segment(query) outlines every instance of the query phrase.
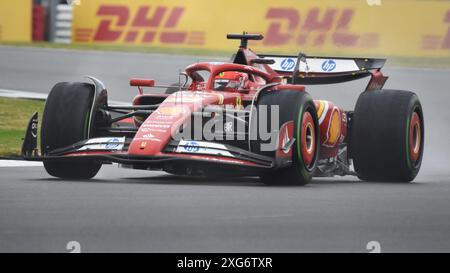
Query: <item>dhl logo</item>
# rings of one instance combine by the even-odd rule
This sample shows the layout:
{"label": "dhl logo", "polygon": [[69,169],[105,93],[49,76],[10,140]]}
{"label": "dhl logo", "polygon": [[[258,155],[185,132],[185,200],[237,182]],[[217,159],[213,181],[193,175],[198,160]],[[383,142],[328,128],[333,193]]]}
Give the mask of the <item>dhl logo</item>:
{"label": "dhl logo", "polygon": [[[341,8],[343,9],[314,7],[302,14],[299,9],[291,8],[269,8],[266,14],[265,19],[269,21],[269,25],[266,31],[265,39],[262,44],[265,46],[276,46],[291,45],[320,47],[329,44],[338,47],[345,48],[377,48],[379,43],[379,33],[374,32],[360,33],[351,33],[350,28],[356,11],[355,8]],[[450,25],[447,32],[441,35],[422,35],[422,49],[429,50],[450,49]],[[442,22],[447,25],[450,24],[450,9],[445,14]],[[303,22],[300,18],[304,18]]]}
{"label": "dhl logo", "polygon": [[446,13],[443,18],[443,23],[449,25],[447,32],[443,35],[423,35],[422,38],[422,49],[427,50],[446,49],[450,49],[450,8]]}
{"label": "dhl logo", "polygon": [[157,42],[163,44],[179,44],[204,45],[204,32],[198,31],[181,31],[177,29],[180,20],[185,10],[184,7],[151,6],[145,5],[139,6],[134,14],[127,5],[100,5],[95,15],[101,19],[95,29],[83,28],[75,28],[75,42],[87,42],[91,41],[100,42],[112,42],[139,43],[147,44]]}
{"label": "dhl logo", "polygon": [[[330,43],[336,46],[343,47],[377,47],[379,37],[377,33],[351,33],[349,30],[355,11],[353,8],[342,8],[344,9],[314,7],[308,10],[305,14],[301,14],[300,10],[293,8],[272,8],[268,9],[265,18],[270,21],[263,43],[266,46],[277,46],[289,44],[295,44],[301,46],[307,45],[312,46],[319,47]],[[301,16],[306,19],[301,21]]]}

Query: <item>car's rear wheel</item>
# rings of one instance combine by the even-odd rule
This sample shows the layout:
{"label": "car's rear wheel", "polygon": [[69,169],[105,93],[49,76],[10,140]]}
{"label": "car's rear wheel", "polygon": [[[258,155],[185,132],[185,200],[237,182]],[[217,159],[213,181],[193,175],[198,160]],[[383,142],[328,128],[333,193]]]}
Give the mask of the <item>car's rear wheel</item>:
{"label": "car's rear wheel", "polygon": [[[267,105],[267,125],[270,130],[280,131],[280,127],[287,122],[292,121],[294,125],[293,136],[296,139],[292,147],[293,151],[292,165],[273,171],[269,171],[262,174],[260,178],[263,183],[271,185],[278,184],[304,185],[310,182],[315,169],[319,153],[320,141],[318,120],[316,110],[313,101],[308,93],[299,91],[286,91],[269,92],[262,94],[257,103],[257,108],[258,118],[261,118],[262,105]],[[252,142],[252,151],[268,156],[275,157],[277,151],[263,151],[260,145],[269,142],[267,141],[258,140]],[[271,109],[274,105],[279,107],[279,128],[271,128],[270,124],[271,116]]]}
{"label": "car's rear wheel", "polygon": [[[89,128],[90,112],[93,101],[95,88],[92,84],[84,83],[69,83],[65,82],[56,84],[51,91],[46,101],[42,122],[41,133],[41,149],[43,156],[47,155],[53,150],[71,145],[79,141],[89,138]],[[78,179],[88,179],[94,177],[98,172],[101,166],[99,162],[94,161],[66,160],[46,160],[43,162],[46,170],[50,175],[61,178]]]}
{"label": "car's rear wheel", "polygon": [[422,108],[417,95],[410,91],[387,90],[379,90],[375,91],[367,91],[361,94],[357,101],[352,121],[351,138],[350,148],[356,173],[360,179],[370,181],[410,182],[415,178],[419,171],[421,165],[424,146],[424,122]]}

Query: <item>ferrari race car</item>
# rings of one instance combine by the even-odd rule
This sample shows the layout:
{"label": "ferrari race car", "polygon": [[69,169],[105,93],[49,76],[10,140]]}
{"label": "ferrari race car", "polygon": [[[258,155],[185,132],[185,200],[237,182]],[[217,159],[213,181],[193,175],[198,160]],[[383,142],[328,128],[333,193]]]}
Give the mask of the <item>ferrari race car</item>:
{"label": "ferrari race car", "polygon": [[[152,79],[130,79],[130,85],[138,88],[138,94],[130,105],[109,105],[106,87],[100,80],[89,76],[90,82],[62,82],[55,85],[48,96],[45,106],[40,133],[41,153],[37,150],[37,112],[31,119],[25,136],[22,152],[24,159],[42,161],[49,175],[66,179],[89,179],[96,175],[103,164],[117,163],[123,167],[147,170],[159,170],[178,175],[207,176],[259,176],[265,184],[307,184],[314,177],[328,177],[336,175],[357,175],[361,180],[409,182],[413,180],[420,170],[424,146],[424,122],[422,109],[417,95],[408,91],[382,89],[387,79],[381,72],[386,59],[322,57],[311,57],[301,53],[297,56],[275,55],[258,55],[247,47],[249,40],[262,40],[263,35],[242,33],[244,34],[228,34],[226,38],[240,40],[240,46],[229,62],[200,62],[190,65],[178,75],[178,83],[173,85],[159,85]],[[304,87],[313,84],[331,84],[359,79],[370,76],[368,84],[359,97],[354,110],[346,111],[330,101],[312,99]],[[144,92],[144,88],[163,88],[165,92]]]}

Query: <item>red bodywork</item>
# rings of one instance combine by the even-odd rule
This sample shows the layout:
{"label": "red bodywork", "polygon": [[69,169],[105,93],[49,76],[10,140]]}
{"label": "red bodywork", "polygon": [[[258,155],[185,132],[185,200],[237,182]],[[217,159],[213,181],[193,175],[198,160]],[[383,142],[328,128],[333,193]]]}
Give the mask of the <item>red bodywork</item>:
{"label": "red bodywork", "polygon": [[[212,106],[239,111],[243,111],[246,106],[253,106],[261,90],[272,92],[287,90],[305,92],[305,85],[298,82],[298,78],[306,82],[318,80],[330,83],[356,79],[365,76],[372,76],[366,90],[376,89],[382,87],[387,78],[381,73],[379,68],[371,70],[362,64],[355,73],[338,72],[334,73],[300,72],[299,67],[301,55],[298,56],[295,73],[284,71],[274,70],[268,62],[246,47],[245,43],[240,47],[233,63],[215,62],[202,62],[189,65],[185,70],[186,82],[190,84],[171,94],[144,94],[144,87],[161,87],[152,79],[130,79],[130,85],[138,87],[139,93],[134,99],[130,109],[139,109],[151,105],[158,106],[145,117],[137,115],[124,118],[120,122],[133,127],[136,131],[123,150],[99,151],[76,150],[65,153],[62,156],[102,156],[101,159],[131,165],[135,168],[160,168],[174,172],[170,165],[164,165],[167,160],[178,160],[189,164],[193,162],[210,163],[221,163],[220,167],[227,165],[249,168],[275,168],[292,164],[294,148],[285,145],[295,136],[293,120],[280,125],[276,145],[275,157],[267,161],[267,157],[252,153],[249,142],[248,149],[233,149],[234,154],[240,155],[231,157],[227,146],[217,153],[202,153],[196,154],[183,152],[173,145],[180,145],[186,149],[186,145],[173,144],[173,137],[179,129],[186,125],[190,118],[207,107]],[[324,162],[322,166],[334,161],[339,157],[345,146],[349,124],[349,113],[327,100],[314,100],[319,128],[319,149],[318,162]],[[315,147],[312,151],[302,146],[301,154],[307,164],[313,163]],[[218,80],[222,83],[229,81],[238,82],[240,87],[226,86],[221,90],[217,89]],[[215,143],[209,143],[214,146],[207,148],[216,149]],[[328,70],[332,61],[327,60]],[[361,59],[357,62],[369,62]],[[310,123],[314,121],[309,115]],[[380,60],[372,59],[374,63]],[[372,67],[379,67],[378,63]],[[284,56],[285,59],[293,56]]]}
{"label": "red bodywork", "polygon": [[[143,123],[138,124],[139,129],[129,147],[128,154],[134,155],[164,156],[163,149],[171,139],[172,134],[196,111],[200,110],[204,107],[212,105],[225,106],[236,108],[240,107],[239,103],[250,103],[260,87],[272,83],[279,83],[272,90],[295,90],[301,92],[305,91],[305,86],[301,85],[285,84],[280,83],[280,74],[272,70],[268,65],[256,64],[252,66],[230,63],[211,63],[206,62],[189,65],[186,69],[186,73],[193,80],[187,91],[178,92],[169,96],[164,96],[164,100],[156,111],[149,116]],[[323,159],[337,156],[340,145],[346,137],[347,129],[347,123],[345,111],[330,102],[322,101],[315,101],[317,111],[321,114],[319,118],[320,124],[321,145],[319,158]],[[254,77],[245,93],[240,90],[215,91],[213,87],[215,77],[226,71],[235,71],[247,73]],[[242,49],[249,62],[258,57],[250,49]],[[137,105],[146,97],[155,97],[155,94],[143,95],[135,96],[133,103]],[[149,83],[154,84],[153,80],[131,80],[133,86],[140,82],[142,86]],[[211,75],[205,80],[199,75],[198,71],[207,71]],[[293,130],[289,130],[289,138],[293,137]],[[327,107],[321,108],[322,103]]]}

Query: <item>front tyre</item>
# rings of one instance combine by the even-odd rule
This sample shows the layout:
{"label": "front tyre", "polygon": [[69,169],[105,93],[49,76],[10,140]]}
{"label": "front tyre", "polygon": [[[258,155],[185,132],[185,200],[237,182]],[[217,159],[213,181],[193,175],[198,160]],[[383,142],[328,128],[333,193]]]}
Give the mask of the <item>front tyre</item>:
{"label": "front tyre", "polygon": [[388,90],[378,90],[376,91],[366,91],[359,96],[355,109],[352,122],[350,150],[352,154],[355,170],[360,179],[369,181],[411,182],[419,172],[422,160],[424,145],[424,123],[422,107],[416,94],[408,91]]}
{"label": "front tyre", "polygon": [[[318,120],[315,106],[312,99],[308,93],[300,91],[291,90],[285,90],[281,91],[275,91],[264,93],[259,99],[257,105],[258,117],[261,116],[260,111],[265,108],[260,106],[267,105],[267,128],[279,131],[281,128],[271,128],[270,124],[271,116],[271,109],[274,105],[279,107],[279,127],[292,120],[294,124],[294,137],[292,165],[273,171],[269,171],[260,175],[260,179],[264,184],[273,185],[287,184],[288,185],[305,185],[311,181],[316,165],[319,153],[320,141],[320,136]],[[261,151],[261,145],[265,141],[254,141],[252,147],[252,151],[275,158],[276,151]]]}
{"label": "front tyre", "polygon": [[[89,128],[90,112],[94,97],[95,88],[92,84],[84,83],[69,83],[65,82],[56,84],[51,91],[46,101],[42,122],[41,133],[41,149],[43,156],[48,155],[53,150],[71,145],[79,141],[89,138]],[[94,177],[99,171],[101,164],[95,161],[75,160],[45,160],[43,163],[47,172],[52,176],[69,179],[88,179]]]}

